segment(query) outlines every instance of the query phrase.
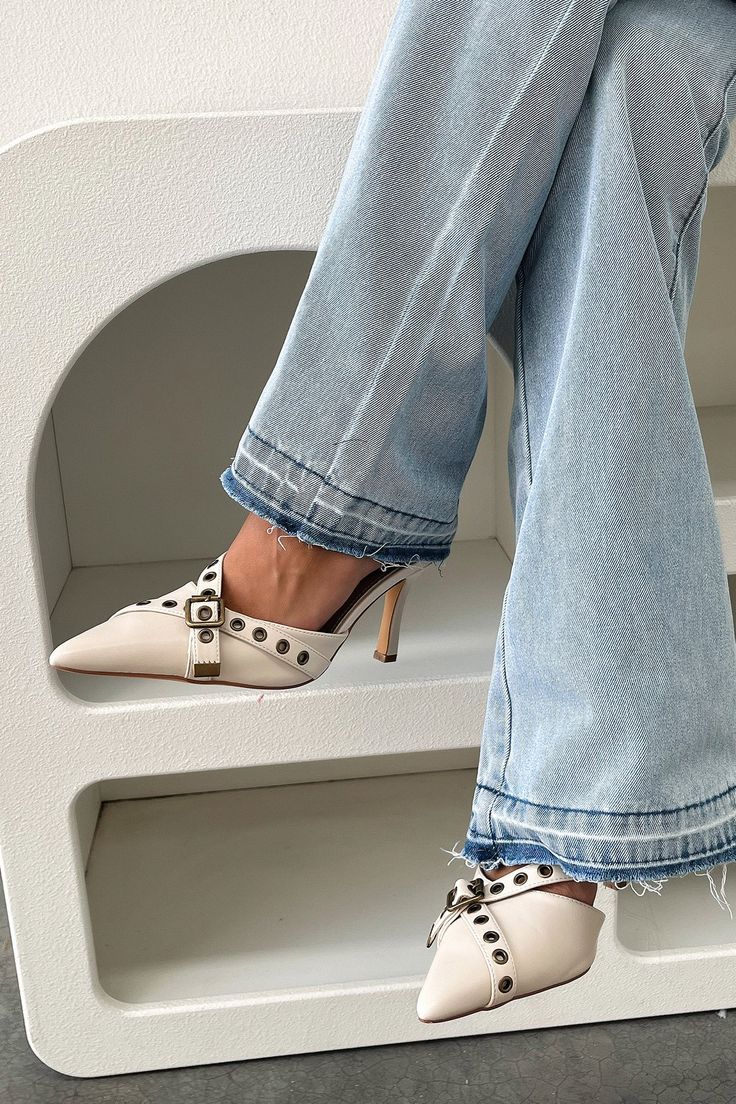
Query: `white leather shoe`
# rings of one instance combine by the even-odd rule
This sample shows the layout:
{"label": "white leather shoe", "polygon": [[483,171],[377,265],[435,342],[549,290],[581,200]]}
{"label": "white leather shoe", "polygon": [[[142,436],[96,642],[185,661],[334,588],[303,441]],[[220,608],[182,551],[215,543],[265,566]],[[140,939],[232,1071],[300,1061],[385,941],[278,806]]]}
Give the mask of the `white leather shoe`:
{"label": "white leather shoe", "polygon": [[420,1020],[427,1023],[441,1022],[497,1007],[510,1001],[572,981],[586,973],[595,959],[598,935],[606,914],[593,906],[555,893],[545,892],[538,887],[571,879],[558,865],[527,864],[498,879],[491,879],[477,866],[472,880],[459,879],[448,895],[446,905],[431,927],[427,946],[437,940],[436,954],[419,995],[416,1012]]}
{"label": "white leather shoe", "polygon": [[59,645],[48,659],[54,668],[84,673],[170,679],[241,686],[256,689],[288,689],[307,684],[322,675],[362,614],[379,598],[384,596],[384,610],[374,657],[385,663],[396,659],[400,624],[409,579],[427,567],[427,563],[377,569],[360,581],[349,598],[318,632],[253,618],[226,608],[222,599],[222,554],[202,571],[198,579],[159,597],[135,602],[117,611],[107,620]]}

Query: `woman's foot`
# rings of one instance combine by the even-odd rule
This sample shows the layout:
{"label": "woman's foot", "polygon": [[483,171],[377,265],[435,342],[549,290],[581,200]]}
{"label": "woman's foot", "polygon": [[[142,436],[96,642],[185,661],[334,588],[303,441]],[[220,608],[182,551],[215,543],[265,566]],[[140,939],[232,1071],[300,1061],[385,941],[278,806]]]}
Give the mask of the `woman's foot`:
{"label": "woman's foot", "polygon": [[361,580],[379,566],[378,561],[367,557],[361,558],[312,545],[288,535],[258,515],[250,513],[227,551],[223,563],[223,597],[227,607],[252,617],[310,630],[319,630],[327,620],[347,599]]}
{"label": "woman's foot", "polygon": [[375,602],[383,598],[383,610],[374,657],[385,662],[396,658],[401,619],[408,581],[426,568],[424,564],[396,566],[384,572],[374,562],[314,549],[292,555],[267,533],[269,546],[257,545],[262,535],[255,530],[254,548],[259,552],[239,571],[229,571],[228,587],[223,588],[223,553],[204,566],[197,578],[161,596],[140,598],[117,611],[107,619],[55,648],[48,660],[56,668],[86,673],[179,679],[194,682],[216,682],[253,689],[274,690],[300,687],[323,675],[361,616]]}
{"label": "woman's foot", "polygon": [[576,980],[588,971],[593,962],[604,914],[590,903],[595,894],[596,883],[576,883],[557,865],[541,863],[507,867],[487,872],[476,866],[472,879],[458,878],[429,933],[428,947],[436,943],[436,953],[418,997],[417,1016],[424,1022],[441,1022],[485,1010]]}

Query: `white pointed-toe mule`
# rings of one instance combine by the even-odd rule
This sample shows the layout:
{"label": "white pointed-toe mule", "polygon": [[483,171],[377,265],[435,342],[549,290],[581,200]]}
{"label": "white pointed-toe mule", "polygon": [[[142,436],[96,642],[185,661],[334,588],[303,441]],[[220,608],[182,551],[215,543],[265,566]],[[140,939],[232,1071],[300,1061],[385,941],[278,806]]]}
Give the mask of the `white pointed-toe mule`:
{"label": "white pointed-toe mule", "polygon": [[48,660],[57,669],[83,673],[171,679],[200,683],[233,685],[254,689],[286,689],[305,685],[323,674],[361,615],[381,596],[385,600],[374,658],[386,663],[396,659],[401,618],[410,578],[426,568],[427,564],[379,567],[359,582],[351,595],[318,632],[251,617],[225,607],[222,597],[222,554],[202,571],[198,579],[159,597],[141,600],[118,610],[107,620],[57,646]]}
{"label": "white pointed-toe mule", "polygon": [[437,941],[437,950],[417,1000],[417,1015],[422,1022],[437,1023],[494,1008],[523,997],[570,982],[586,973],[595,959],[598,936],[606,914],[595,907],[560,894],[545,892],[539,887],[570,880],[570,875],[554,864],[527,864],[498,879],[491,879],[477,866],[472,880],[459,879],[448,894],[446,905],[430,929],[427,946]]}

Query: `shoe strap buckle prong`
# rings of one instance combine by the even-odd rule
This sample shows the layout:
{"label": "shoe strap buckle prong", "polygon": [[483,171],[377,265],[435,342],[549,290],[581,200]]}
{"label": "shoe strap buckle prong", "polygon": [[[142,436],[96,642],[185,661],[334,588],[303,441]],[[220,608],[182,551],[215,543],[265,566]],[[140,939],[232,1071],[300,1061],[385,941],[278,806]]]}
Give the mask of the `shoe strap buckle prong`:
{"label": "shoe strap buckle prong", "polygon": [[185,621],[189,628],[221,627],[225,621],[225,613],[223,599],[215,594],[196,594],[187,598],[184,603]]}
{"label": "shoe strap buckle prong", "polygon": [[456,886],[454,886],[448,891],[445,907],[435,921],[430,929],[426,944],[429,948],[446,921],[449,914],[459,911],[474,903],[485,900],[485,882],[483,878],[477,878],[467,884],[472,895],[464,894],[455,901]]}
{"label": "shoe strap buckle prong", "polygon": [[468,883],[468,888],[471,892],[471,896],[463,895],[455,901],[455,886],[448,893],[445,907],[447,911],[457,911],[466,907],[470,904],[483,900],[485,895],[484,879],[478,878]]}

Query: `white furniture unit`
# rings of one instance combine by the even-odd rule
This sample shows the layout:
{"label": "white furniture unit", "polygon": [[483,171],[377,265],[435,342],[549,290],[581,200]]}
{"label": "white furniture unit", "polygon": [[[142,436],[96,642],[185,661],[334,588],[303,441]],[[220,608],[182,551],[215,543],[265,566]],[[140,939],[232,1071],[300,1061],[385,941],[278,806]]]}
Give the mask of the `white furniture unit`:
{"label": "white furniture unit", "polygon": [[[431,1028],[415,1020],[414,1001],[430,956],[423,939],[448,887],[466,868],[442,855],[466,829],[495,630],[513,544],[504,487],[504,439],[509,397],[509,372],[497,364],[490,378],[493,410],[465,490],[460,537],[441,575],[428,571],[407,606],[398,663],[383,667],[370,659],[377,614],[365,619],[331,671],[314,688],[277,695],[143,680],[61,677],[45,665],[54,638],[63,639],[134,598],[176,584],[223,546],[240,512],[216,485],[223,455],[255,399],[274,348],[272,324],[283,328],[307,267],[300,251],[316,248],[358,117],[353,110],[274,111],[82,120],[20,135],[1,155],[4,284],[0,333],[5,368],[2,491],[5,605],[2,676],[5,725],[0,780],[0,852],[28,1038],[39,1058],[64,1074],[84,1076],[726,1006],[736,1001],[736,930],[711,901],[705,879],[683,879],[660,899],[600,891],[607,915],[596,966],[584,980],[494,1012]],[[227,281],[243,281],[246,346],[240,363],[221,351],[222,334],[242,323],[231,315],[199,333],[197,355],[182,328],[198,302],[219,302]],[[735,566],[733,410],[717,409],[707,415],[731,566]],[[726,370],[709,391],[708,409],[736,402]],[[718,174],[722,183],[736,183],[734,159]]]}

